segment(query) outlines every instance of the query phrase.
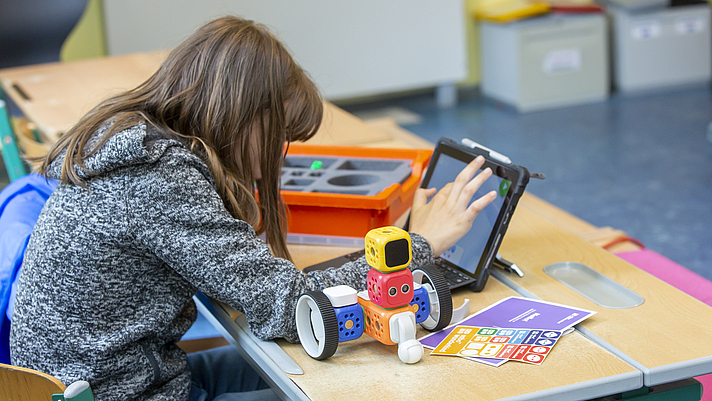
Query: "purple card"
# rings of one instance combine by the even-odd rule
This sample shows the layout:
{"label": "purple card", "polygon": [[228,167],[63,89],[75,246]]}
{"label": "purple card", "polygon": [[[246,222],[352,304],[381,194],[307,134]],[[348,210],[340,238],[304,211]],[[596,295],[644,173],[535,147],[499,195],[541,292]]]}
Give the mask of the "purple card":
{"label": "purple card", "polygon": [[[430,334],[420,339],[424,347],[435,348],[457,325],[483,327],[518,328],[534,329],[565,330],[577,324],[596,313],[597,312],[544,301],[518,297],[508,297],[470,316],[464,320],[456,323],[438,332]],[[505,360],[481,358],[472,358],[478,361],[495,366],[501,365]]]}

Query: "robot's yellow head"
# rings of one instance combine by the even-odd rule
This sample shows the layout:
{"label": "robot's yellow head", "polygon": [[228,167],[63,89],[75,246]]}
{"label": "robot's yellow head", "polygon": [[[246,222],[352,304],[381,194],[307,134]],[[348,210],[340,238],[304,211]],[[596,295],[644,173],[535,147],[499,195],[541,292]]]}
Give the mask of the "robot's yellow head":
{"label": "robot's yellow head", "polygon": [[407,267],[410,263],[412,258],[411,239],[407,232],[397,227],[390,226],[370,230],[365,237],[365,246],[366,260],[372,268],[385,273],[396,271]]}

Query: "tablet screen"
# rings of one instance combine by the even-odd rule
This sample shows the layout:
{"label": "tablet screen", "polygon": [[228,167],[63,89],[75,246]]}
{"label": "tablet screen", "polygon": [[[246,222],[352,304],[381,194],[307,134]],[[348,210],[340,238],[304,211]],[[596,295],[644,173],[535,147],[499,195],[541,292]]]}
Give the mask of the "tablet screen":
{"label": "tablet screen", "polygon": [[[481,259],[486,250],[487,245],[511,186],[511,181],[493,174],[478,190],[470,203],[491,191],[497,191],[497,197],[477,215],[469,232],[465,235],[454,245],[439,257],[474,275]],[[441,152],[435,164],[431,166],[432,173],[426,187],[435,188],[439,191],[446,184],[454,181],[456,177],[468,163]]]}

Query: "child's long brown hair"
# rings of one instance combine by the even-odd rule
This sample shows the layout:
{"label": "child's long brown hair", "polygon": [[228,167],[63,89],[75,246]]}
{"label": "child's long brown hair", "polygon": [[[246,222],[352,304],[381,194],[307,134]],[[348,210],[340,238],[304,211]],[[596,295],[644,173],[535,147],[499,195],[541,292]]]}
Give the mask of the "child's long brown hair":
{"label": "child's long brown hair", "polygon": [[[223,17],[207,23],[171,52],[155,74],[136,88],[103,101],[89,112],[56,143],[42,161],[38,172],[45,174],[50,164],[66,149],[62,170],[62,181],[84,186],[84,181],[75,173],[74,165],[84,168],[84,161],[97,152],[110,136],[141,121],[151,124],[183,139],[192,151],[203,159],[214,176],[218,192],[231,215],[252,225],[258,233],[266,232],[267,240],[276,256],[290,258],[286,245],[286,209],[280,194],[280,177],[285,142],[307,140],[315,134],[321,122],[323,111],[322,100],[314,84],[295,62],[283,45],[262,26],[236,17]],[[108,121],[113,119],[113,123],[96,147],[85,149],[90,138]],[[255,173],[250,153],[250,147],[258,150],[261,179],[256,181],[259,203],[255,199]],[[259,135],[250,135],[254,127]]]}

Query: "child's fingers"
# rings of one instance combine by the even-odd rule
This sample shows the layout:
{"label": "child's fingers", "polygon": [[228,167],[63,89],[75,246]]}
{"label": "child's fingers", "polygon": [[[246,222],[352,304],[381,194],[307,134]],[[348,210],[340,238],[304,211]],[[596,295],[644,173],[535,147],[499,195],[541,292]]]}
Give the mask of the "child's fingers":
{"label": "child's fingers", "polygon": [[465,208],[470,202],[472,198],[476,192],[481,186],[492,174],[492,170],[488,167],[475,176],[465,187],[461,193],[458,199],[458,206]]}
{"label": "child's fingers", "polygon": [[437,196],[433,199],[437,199],[439,203],[441,203],[446,202],[449,198],[453,188],[453,184],[452,182],[447,184],[435,195]]}
{"label": "child's fingers", "polygon": [[429,188],[427,189],[419,188],[415,191],[412,208],[417,209],[425,205],[428,199],[433,196],[436,192],[436,188]]}
{"label": "child's fingers", "polygon": [[466,210],[465,215],[468,221],[473,221],[479,213],[497,197],[496,191],[490,191],[489,193],[479,198],[472,203]]}
{"label": "child's fingers", "polygon": [[452,191],[450,193],[449,201],[453,206],[456,204],[463,189],[470,181],[475,175],[477,171],[481,168],[484,163],[484,157],[478,156],[463,169],[458,175],[453,183]]}

